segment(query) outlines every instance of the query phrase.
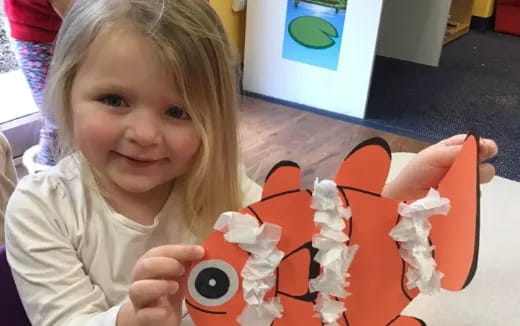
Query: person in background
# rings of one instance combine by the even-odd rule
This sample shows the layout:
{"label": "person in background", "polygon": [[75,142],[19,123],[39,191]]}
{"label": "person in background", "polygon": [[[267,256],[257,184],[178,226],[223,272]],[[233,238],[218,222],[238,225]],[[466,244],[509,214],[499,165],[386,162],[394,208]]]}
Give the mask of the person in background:
{"label": "person in background", "polygon": [[57,143],[57,130],[51,112],[43,109],[42,103],[43,91],[53,53],[53,44],[61,24],[61,18],[64,14],[71,0],[4,0],[4,10],[10,24],[11,36],[14,40],[17,56],[26,79],[30,87],[34,100],[42,115],[42,126],[39,137],[39,144],[27,150],[24,156],[23,162],[30,174],[40,170],[44,170],[56,163]]}

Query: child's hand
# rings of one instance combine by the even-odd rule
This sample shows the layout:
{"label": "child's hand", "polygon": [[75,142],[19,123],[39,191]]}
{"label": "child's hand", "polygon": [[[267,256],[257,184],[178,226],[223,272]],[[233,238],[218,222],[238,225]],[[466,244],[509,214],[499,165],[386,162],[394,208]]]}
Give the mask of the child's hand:
{"label": "child's hand", "polygon": [[185,290],[183,287],[186,270],[192,261],[202,258],[204,254],[203,248],[199,246],[171,245],[167,246],[156,247],[150,250],[138,260],[133,272],[133,281],[131,285],[129,294],[139,325],[146,326],[164,325],[173,326],[180,325],[182,317],[181,308]]}
{"label": "child's hand", "polygon": [[[455,160],[463,145],[467,135],[457,135],[444,140],[421,151],[401,172],[395,180],[385,186],[383,193],[384,197],[401,200],[406,200],[417,199],[425,196],[430,188],[438,185]],[[481,162],[489,159],[495,156],[498,151],[498,147],[494,141],[489,139],[481,139],[479,147]],[[495,170],[494,166],[488,163],[480,163],[480,183],[486,183],[491,181],[495,174]]]}

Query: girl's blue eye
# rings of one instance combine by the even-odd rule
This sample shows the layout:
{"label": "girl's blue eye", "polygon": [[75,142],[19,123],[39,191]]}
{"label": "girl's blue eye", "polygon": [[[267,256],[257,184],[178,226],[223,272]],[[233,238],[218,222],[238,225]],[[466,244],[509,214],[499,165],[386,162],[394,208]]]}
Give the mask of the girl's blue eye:
{"label": "girl's blue eye", "polygon": [[175,106],[168,109],[167,108],[166,114],[171,117],[176,119],[183,120],[191,120],[191,118],[189,114],[183,109],[177,106]]}
{"label": "girl's blue eye", "polygon": [[119,107],[125,105],[124,99],[120,96],[118,95],[111,94],[104,96],[103,96],[100,101],[106,105],[114,107]]}

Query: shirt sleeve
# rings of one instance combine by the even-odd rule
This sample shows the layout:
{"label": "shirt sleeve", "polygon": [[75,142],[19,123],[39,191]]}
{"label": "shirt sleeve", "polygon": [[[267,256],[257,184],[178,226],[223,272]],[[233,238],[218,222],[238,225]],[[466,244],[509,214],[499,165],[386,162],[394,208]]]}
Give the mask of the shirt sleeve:
{"label": "shirt sleeve", "polygon": [[239,173],[240,183],[243,195],[243,207],[244,207],[261,200],[262,189],[257,183],[247,176],[246,170],[244,166],[240,166]]}
{"label": "shirt sleeve", "polygon": [[4,245],[4,214],[7,203],[9,198],[14,190],[17,179],[16,171],[14,167],[14,163],[12,159],[12,152],[11,147],[4,135],[0,130],[0,245]]}
{"label": "shirt sleeve", "polygon": [[7,256],[18,291],[29,319],[33,325],[44,326],[62,326],[77,325],[100,326],[115,326],[120,306],[109,307],[104,294],[100,287],[92,283],[78,255],[74,241],[74,220],[78,218],[73,212],[71,201],[64,186],[56,180],[36,174],[28,176],[20,182],[7,206],[5,223]]}

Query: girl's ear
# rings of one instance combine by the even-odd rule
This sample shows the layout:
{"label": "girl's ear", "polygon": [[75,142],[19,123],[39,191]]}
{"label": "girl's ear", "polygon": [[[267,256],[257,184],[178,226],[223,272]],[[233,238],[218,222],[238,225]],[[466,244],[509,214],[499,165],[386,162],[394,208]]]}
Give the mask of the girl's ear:
{"label": "girl's ear", "polygon": [[281,161],[273,167],[267,176],[263,187],[262,198],[263,199],[286,192],[300,189],[301,181],[301,174],[300,167],[296,163],[289,161]]}
{"label": "girl's ear", "polygon": [[357,189],[363,191],[377,194],[381,194],[383,188],[387,179],[391,162],[391,153],[390,148],[386,141],[380,138],[373,138],[359,144],[345,159],[339,169],[336,175],[335,181],[338,187]]}

